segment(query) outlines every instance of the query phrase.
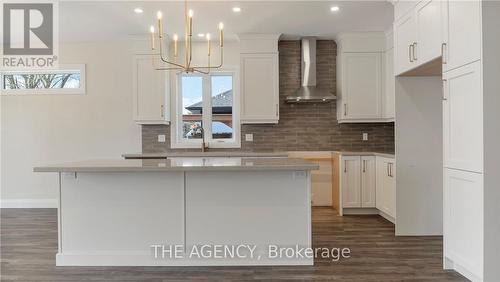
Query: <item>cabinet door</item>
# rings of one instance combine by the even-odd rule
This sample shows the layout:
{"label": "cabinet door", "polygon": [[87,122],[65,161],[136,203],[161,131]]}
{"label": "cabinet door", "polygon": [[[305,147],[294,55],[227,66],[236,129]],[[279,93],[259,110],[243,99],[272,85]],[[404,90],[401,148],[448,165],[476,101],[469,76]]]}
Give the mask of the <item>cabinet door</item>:
{"label": "cabinet door", "polygon": [[342,170],[341,175],[342,181],[341,180],[342,187],[342,207],[361,207],[360,167],[360,156],[348,157],[342,157],[342,161],[341,168]]}
{"label": "cabinet door", "polygon": [[348,119],[380,119],[382,115],[381,103],[382,79],[381,53],[342,53],[342,103],[343,118]]}
{"label": "cabinet door", "polygon": [[392,159],[388,159],[386,166],[388,167],[389,173],[387,177],[386,184],[386,197],[385,195],[386,201],[386,206],[387,210],[386,213],[395,219],[396,217],[396,168],[395,161]]}
{"label": "cabinet door", "polygon": [[479,61],[478,62],[447,72],[443,75],[444,83],[443,118],[444,162],[444,166],[450,168],[479,172],[483,172],[483,106],[481,76],[481,65]]}
{"label": "cabinet door", "polygon": [[153,55],[136,55],[133,59],[133,117],[136,122],[142,124],[163,124],[169,122],[168,107],[164,104],[167,100],[168,78],[168,73],[164,71],[159,71],[155,69],[159,62],[157,57]]}
{"label": "cabinet door", "polygon": [[417,65],[422,65],[435,59],[441,57],[441,46],[444,41],[443,26],[445,23],[445,19],[443,10],[446,5],[445,1],[439,0],[427,0],[419,3],[416,8],[415,13],[416,26],[417,34],[417,38],[414,49],[414,58],[416,61]]}
{"label": "cabinet door", "polygon": [[371,156],[362,156],[361,159],[361,207],[366,208],[372,208],[376,207],[376,176],[375,161],[375,157]]}
{"label": "cabinet door", "polygon": [[389,119],[395,119],[395,86],[394,63],[394,49],[388,49],[385,54],[385,71],[384,94],[383,104],[384,112],[384,118]]}
{"label": "cabinet door", "polygon": [[396,195],[395,178],[395,163],[393,159],[378,157],[376,159],[376,208],[387,214],[395,218]]}
{"label": "cabinet door", "polygon": [[414,13],[410,13],[394,23],[394,42],[395,54],[394,58],[395,62],[395,74],[398,75],[408,71],[413,68],[416,64],[413,59],[412,46],[416,40],[415,36],[416,30],[416,26],[414,17]]}
{"label": "cabinet door", "polygon": [[376,160],[376,208],[382,211],[387,212],[387,199],[385,190],[387,179],[389,172],[388,168],[386,167],[386,163],[385,158],[377,157]]}
{"label": "cabinet door", "polygon": [[443,212],[444,242],[444,256],[459,263],[468,270],[473,272],[477,277],[481,277],[483,266],[483,211],[484,207],[483,202],[483,175],[481,174],[451,169],[445,169],[444,174],[444,207]]}
{"label": "cabinet door", "polygon": [[471,63],[480,59],[481,55],[481,1],[448,1],[448,36],[447,45],[445,49],[445,58],[446,64],[443,65],[443,71],[447,71]]}
{"label": "cabinet door", "polygon": [[261,54],[241,54],[241,119],[242,123],[277,123],[279,119],[279,82],[278,53],[263,53]]}

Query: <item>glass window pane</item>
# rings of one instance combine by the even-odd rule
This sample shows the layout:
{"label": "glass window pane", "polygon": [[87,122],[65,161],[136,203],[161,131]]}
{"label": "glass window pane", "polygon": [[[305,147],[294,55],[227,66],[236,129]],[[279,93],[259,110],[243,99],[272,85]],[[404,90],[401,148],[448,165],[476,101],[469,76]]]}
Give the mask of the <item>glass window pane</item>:
{"label": "glass window pane", "polygon": [[233,115],[232,117],[233,109],[233,79],[231,75],[219,76],[211,76],[211,93],[212,115],[212,139],[229,139],[233,138]]}
{"label": "glass window pane", "polygon": [[202,138],[202,130],[203,98],[203,84],[202,77],[198,76],[183,76],[181,84],[182,88],[182,137],[189,139],[198,139]]}
{"label": "glass window pane", "polygon": [[75,89],[80,88],[80,72],[68,72],[66,73],[57,73],[35,74],[7,74],[3,76],[4,81],[4,89],[8,90],[15,89]]}

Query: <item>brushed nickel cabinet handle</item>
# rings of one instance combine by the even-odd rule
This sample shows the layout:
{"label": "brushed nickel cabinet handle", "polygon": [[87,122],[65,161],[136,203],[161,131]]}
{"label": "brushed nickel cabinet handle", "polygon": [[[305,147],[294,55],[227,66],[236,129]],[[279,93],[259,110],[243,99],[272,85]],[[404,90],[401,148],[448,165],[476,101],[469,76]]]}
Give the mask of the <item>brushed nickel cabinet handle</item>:
{"label": "brushed nickel cabinet handle", "polygon": [[387,163],[387,176],[391,176],[390,175],[389,169],[390,163]]}
{"label": "brushed nickel cabinet handle", "polygon": [[366,171],[366,160],[363,160],[363,173],[367,172]]}
{"label": "brushed nickel cabinet handle", "polygon": [[448,100],[446,96],[446,86],[447,80],[443,79],[443,85],[442,89],[443,88],[442,90],[443,94],[442,92],[443,98],[442,96],[443,101],[447,101]]}
{"label": "brushed nickel cabinet handle", "polygon": [[413,44],[412,44],[410,45],[409,45],[408,49],[409,61],[412,62],[413,62],[412,55],[412,48]]}
{"label": "brushed nickel cabinet handle", "polygon": [[347,105],[348,104],[344,103],[344,116],[347,116]]}
{"label": "brushed nickel cabinet handle", "polygon": [[344,173],[348,172],[347,171],[347,162],[348,161],[344,160]]}
{"label": "brushed nickel cabinet handle", "polygon": [[417,61],[416,51],[417,49],[417,42],[414,42],[413,45],[413,60],[416,61]]}
{"label": "brushed nickel cabinet handle", "polygon": [[442,59],[442,64],[447,64],[447,61],[445,55],[445,49],[447,46],[447,44],[446,43],[442,43],[441,49]]}
{"label": "brushed nickel cabinet handle", "polygon": [[276,104],[276,117],[280,116],[279,115],[279,104]]}
{"label": "brushed nickel cabinet handle", "polygon": [[162,103],[161,108],[161,116],[163,119],[164,115],[164,106]]}

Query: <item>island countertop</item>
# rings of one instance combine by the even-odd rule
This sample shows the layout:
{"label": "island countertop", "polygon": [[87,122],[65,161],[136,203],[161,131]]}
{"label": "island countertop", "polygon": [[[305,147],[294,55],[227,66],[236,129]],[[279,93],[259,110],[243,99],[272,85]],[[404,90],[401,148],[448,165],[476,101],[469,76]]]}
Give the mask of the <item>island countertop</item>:
{"label": "island countertop", "polygon": [[304,170],[318,170],[319,166],[301,159],[291,158],[254,158],[222,157],[182,157],[184,158],[164,159],[130,159],[108,160],[94,160],[66,163],[35,167],[33,172],[117,172],[178,171],[263,171]]}
{"label": "island countertop", "polygon": [[249,158],[258,157],[288,157],[288,152],[256,152],[234,151],[210,151],[208,152],[175,152],[153,153],[132,153],[122,154],[122,157],[126,159],[156,159],[167,158],[190,157],[241,157],[245,157]]}

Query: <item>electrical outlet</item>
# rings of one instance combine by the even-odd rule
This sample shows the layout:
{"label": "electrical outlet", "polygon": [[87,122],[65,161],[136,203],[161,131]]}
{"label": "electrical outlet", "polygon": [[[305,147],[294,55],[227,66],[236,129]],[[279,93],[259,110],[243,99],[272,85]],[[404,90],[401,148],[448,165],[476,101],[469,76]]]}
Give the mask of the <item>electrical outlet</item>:
{"label": "electrical outlet", "polygon": [[166,136],[164,135],[158,135],[158,142],[162,143],[166,142]]}
{"label": "electrical outlet", "polygon": [[363,141],[367,141],[368,139],[368,133],[363,133]]}
{"label": "electrical outlet", "polygon": [[253,142],[253,134],[245,134],[245,141],[249,142]]}

